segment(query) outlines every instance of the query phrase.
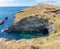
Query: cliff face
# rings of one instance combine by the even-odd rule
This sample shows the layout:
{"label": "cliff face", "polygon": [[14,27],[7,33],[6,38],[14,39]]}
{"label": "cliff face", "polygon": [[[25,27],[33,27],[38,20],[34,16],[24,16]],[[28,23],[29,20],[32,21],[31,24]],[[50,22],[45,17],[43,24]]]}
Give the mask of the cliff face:
{"label": "cliff face", "polygon": [[41,34],[41,32],[47,34],[45,33],[57,32],[45,37],[40,37],[42,38],[38,37],[40,38],[27,39],[23,39],[16,41],[14,40],[8,41],[5,39],[0,39],[0,49],[60,49],[60,7],[56,6],[48,5],[39,5],[29,8],[26,9],[15,14],[14,24],[9,26],[8,29],[9,30],[5,30],[9,32],[14,31],[25,31],[23,32],[28,31],[38,31],[39,33],[39,30]]}
{"label": "cliff face", "polygon": [[44,4],[46,5],[43,4],[41,5],[37,5],[26,9],[22,11],[16,13],[15,16],[14,22],[15,24],[21,20],[22,19],[26,17],[34,16],[32,17],[38,16],[40,18],[47,19],[48,21],[53,23],[54,25],[53,29],[54,27],[55,29],[55,31],[60,31],[60,26],[59,28],[60,24],[60,21],[59,23],[60,19],[60,7],[58,6],[50,5],[48,5]]}
{"label": "cliff face", "polygon": [[[14,18],[14,24],[10,26],[9,27],[8,30],[7,30],[8,32],[15,32],[15,31],[19,31],[19,32],[27,32],[28,31],[28,32],[34,32],[35,31],[35,32],[41,32],[43,30],[46,32],[46,30],[47,30],[48,33],[51,33],[51,32],[59,32],[60,31],[60,22],[59,21],[60,21],[60,7],[59,6],[53,6],[53,5],[44,5],[43,3],[42,5],[33,6],[33,7],[31,7],[19,12],[18,12],[15,14],[15,18]],[[46,30],[45,29],[46,29]]]}
{"label": "cliff face", "polygon": [[38,34],[42,36],[43,35],[48,35],[50,33],[55,31],[53,28],[53,23],[48,22],[48,19],[39,18],[38,16],[32,17],[34,16],[29,16],[31,17],[27,17],[23,19],[15,24],[11,25],[8,29],[8,32],[19,32],[24,33],[22,32],[27,33],[27,32],[30,33],[35,33],[37,34],[40,33]]}

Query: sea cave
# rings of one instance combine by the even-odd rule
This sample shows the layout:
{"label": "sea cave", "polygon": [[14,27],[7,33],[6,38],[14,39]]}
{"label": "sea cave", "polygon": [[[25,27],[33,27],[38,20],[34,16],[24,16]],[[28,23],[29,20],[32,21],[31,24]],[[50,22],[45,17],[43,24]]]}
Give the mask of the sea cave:
{"label": "sea cave", "polygon": [[48,22],[48,19],[39,18],[35,16],[29,16],[31,17],[26,17],[22,19],[18,22],[15,24],[9,26],[8,30],[4,30],[10,32],[14,32],[27,33],[35,35],[45,36],[50,34],[50,33],[54,31],[53,28],[52,24],[53,26],[53,24]]}

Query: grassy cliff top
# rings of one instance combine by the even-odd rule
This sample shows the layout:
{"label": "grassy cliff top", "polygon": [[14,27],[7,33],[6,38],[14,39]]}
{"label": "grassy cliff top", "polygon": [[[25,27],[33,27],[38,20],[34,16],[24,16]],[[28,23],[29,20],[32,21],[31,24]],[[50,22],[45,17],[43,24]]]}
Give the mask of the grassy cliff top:
{"label": "grassy cliff top", "polygon": [[33,16],[37,16],[41,18],[44,18],[49,20],[49,22],[53,22],[54,24],[54,28],[57,30],[55,31],[59,31],[59,32],[57,32],[53,33],[48,36],[44,37],[41,37],[29,39],[21,39],[17,41],[15,40],[8,41],[5,39],[0,39],[0,49],[60,49],[60,11],[60,6],[50,5],[44,4],[46,5],[43,4],[41,5],[37,5],[23,10],[16,13],[15,15],[15,19],[14,23],[16,23],[20,21],[22,19],[26,17]]}
{"label": "grassy cliff top", "polygon": [[[16,23],[19,22],[22,19],[26,17],[29,17],[29,16],[37,16],[37,17],[44,18],[44,19],[48,19],[49,20],[49,22],[51,22],[54,23],[54,28],[56,29],[56,31],[60,31],[60,27],[59,26],[60,26],[60,22],[59,21],[60,21],[60,6],[55,6],[56,5],[40,4],[40,5],[32,6],[32,7],[27,8],[21,11],[20,11],[15,14],[15,19],[14,19],[14,23]],[[59,28],[59,29],[58,29]]]}
{"label": "grassy cliff top", "polygon": [[[59,6],[55,6],[55,5],[47,5],[47,4],[41,4],[41,5],[32,6],[32,7],[30,7],[16,13],[15,15],[15,20],[14,21],[15,23],[21,20],[21,19],[25,17],[34,16],[34,15],[39,15],[40,14],[40,15],[46,15],[44,12],[50,10],[60,9],[60,7]],[[47,15],[48,15],[48,14]]]}

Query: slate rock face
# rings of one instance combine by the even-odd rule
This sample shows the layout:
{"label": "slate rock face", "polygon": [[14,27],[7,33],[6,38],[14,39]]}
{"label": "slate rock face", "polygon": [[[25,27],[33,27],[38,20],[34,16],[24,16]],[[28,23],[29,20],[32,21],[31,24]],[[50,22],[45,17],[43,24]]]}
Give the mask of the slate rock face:
{"label": "slate rock face", "polygon": [[46,34],[53,32],[54,31],[52,25],[54,24],[49,23],[47,19],[39,18],[35,16],[34,17],[32,16],[24,18],[23,19],[15,24],[14,24],[10,26],[9,26],[8,30],[5,31],[12,32],[32,32],[30,33],[35,32],[43,34],[41,33]]}

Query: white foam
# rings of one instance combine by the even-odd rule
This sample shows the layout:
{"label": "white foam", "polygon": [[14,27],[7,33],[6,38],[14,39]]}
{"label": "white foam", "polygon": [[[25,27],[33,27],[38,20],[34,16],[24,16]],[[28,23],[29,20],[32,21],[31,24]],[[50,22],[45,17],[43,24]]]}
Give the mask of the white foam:
{"label": "white foam", "polygon": [[3,32],[4,32],[4,28],[3,30],[0,31]]}

